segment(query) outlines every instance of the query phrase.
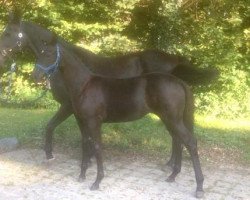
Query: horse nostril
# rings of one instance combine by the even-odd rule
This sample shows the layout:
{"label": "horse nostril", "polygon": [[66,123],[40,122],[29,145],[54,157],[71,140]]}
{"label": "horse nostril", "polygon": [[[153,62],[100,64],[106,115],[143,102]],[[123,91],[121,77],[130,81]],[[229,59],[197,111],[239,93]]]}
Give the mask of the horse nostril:
{"label": "horse nostril", "polygon": [[42,77],[37,73],[32,73],[32,78],[35,83],[38,84],[42,82]]}

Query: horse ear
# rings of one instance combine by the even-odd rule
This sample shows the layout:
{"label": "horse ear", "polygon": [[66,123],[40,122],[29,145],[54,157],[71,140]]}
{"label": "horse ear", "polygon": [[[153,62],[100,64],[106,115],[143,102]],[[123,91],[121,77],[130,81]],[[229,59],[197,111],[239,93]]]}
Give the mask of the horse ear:
{"label": "horse ear", "polygon": [[16,7],[10,12],[9,17],[9,23],[19,24],[21,20],[21,11],[17,8]]}

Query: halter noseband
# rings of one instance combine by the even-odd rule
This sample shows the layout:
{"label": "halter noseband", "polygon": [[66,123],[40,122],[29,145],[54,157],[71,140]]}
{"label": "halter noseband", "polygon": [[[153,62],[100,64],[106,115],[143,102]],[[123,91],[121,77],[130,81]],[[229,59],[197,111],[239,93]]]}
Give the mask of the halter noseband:
{"label": "halter noseband", "polygon": [[60,56],[60,51],[58,43],[56,46],[57,54],[56,61],[52,64],[48,66],[45,67],[37,63],[35,66],[40,69],[48,76],[49,76],[57,70],[59,65],[61,54]]}

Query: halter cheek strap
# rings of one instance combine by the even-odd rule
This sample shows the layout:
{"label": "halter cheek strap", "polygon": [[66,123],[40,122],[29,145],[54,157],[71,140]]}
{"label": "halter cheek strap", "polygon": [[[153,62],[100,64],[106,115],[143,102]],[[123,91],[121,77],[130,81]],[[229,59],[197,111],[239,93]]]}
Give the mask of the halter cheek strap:
{"label": "halter cheek strap", "polygon": [[57,53],[56,61],[52,64],[47,66],[43,66],[37,63],[35,66],[41,70],[48,76],[49,76],[57,70],[58,70],[60,59],[61,56],[60,53],[59,45],[57,43],[56,47]]}
{"label": "halter cheek strap", "polygon": [[20,29],[18,34],[17,35],[18,38],[17,45],[19,47],[23,46],[22,45],[23,34],[22,29],[22,20],[20,23]]}

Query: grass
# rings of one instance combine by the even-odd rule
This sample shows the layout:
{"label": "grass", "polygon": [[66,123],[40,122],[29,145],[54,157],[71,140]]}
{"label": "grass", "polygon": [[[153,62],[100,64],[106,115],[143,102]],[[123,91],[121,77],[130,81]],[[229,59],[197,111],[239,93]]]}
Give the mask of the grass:
{"label": "grass", "polygon": [[[240,162],[244,164],[250,164],[250,121],[246,120],[225,120],[213,118],[205,118],[201,116],[196,116],[195,133],[198,139],[199,145],[199,149],[202,159],[211,161],[221,162],[222,160]],[[166,152],[170,152],[171,146],[171,139],[164,126],[155,115],[148,115],[142,119],[133,122],[110,124],[103,124],[103,140],[105,148],[113,149],[125,152],[130,151],[138,153],[161,156],[165,156]],[[0,108],[0,137],[15,136],[20,140],[22,146],[41,148],[43,144],[44,134],[44,128],[47,122],[55,111],[49,110],[32,110],[14,109]],[[67,121],[60,125],[56,130],[55,139],[55,143],[64,148],[78,149],[80,146],[80,133],[73,117],[70,117]]]}
{"label": "grass", "polygon": [[[215,148],[220,148],[224,150],[229,152],[229,153],[224,156],[232,156],[229,160],[239,157],[239,161],[240,160],[246,163],[250,164],[250,120],[244,119],[229,120],[221,119],[206,117],[196,116],[196,128],[195,133],[196,131],[197,136],[201,143],[208,147]],[[230,152],[234,153],[239,155],[230,155]]]}

